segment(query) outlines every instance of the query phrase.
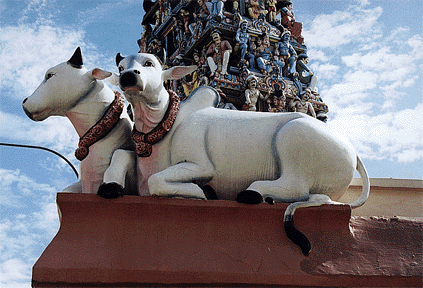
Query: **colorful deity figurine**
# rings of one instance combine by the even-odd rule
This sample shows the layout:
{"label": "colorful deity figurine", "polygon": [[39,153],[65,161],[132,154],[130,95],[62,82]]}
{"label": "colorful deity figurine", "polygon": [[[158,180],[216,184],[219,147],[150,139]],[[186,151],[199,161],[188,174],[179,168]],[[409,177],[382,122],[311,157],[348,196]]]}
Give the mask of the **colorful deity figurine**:
{"label": "colorful deity figurine", "polygon": [[283,71],[284,71],[283,76],[286,77],[291,77],[295,72],[296,74],[296,67],[295,62],[297,55],[296,51],[290,43],[291,34],[289,31],[285,31],[281,36],[281,40],[277,45],[277,53],[279,54],[280,60],[284,62],[285,63]]}
{"label": "colorful deity figurine", "polygon": [[208,10],[211,16],[212,16],[219,22],[221,22],[223,17],[223,12],[224,6],[223,2],[226,2],[226,0],[209,0],[206,4]]}
{"label": "colorful deity figurine", "polygon": [[273,47],[270,43],[269,35],[265,34],[264,34],[262,38],[262,40],[261,44],[258,48],[257,63],[259,69],[262,74],[266,74],[270,72],[272,69],[272,63],[271,59],[273,51]]}
{"label": "colorful deity figurine", "polygon": [[282,7],[280,11],[281,15],[281,24],[286,28],[292,33],[292,37],[299,43],[301,44],[304,42],[304,38],[301,36],[302,30],[302,23],[298,22],[296,22],[295,18],[293,10],[292,12],[293,7],[293,3],[289,1],[285,1],[282,3]]}
{"label": "colorful deity figurine", "polygon": [[292,111],[307,114],[315,118],[316,118],[316,114],[312,105],[309,101],[310,99],[310,95],[311,91],[309,89],[305,89],[300,95],[300,99],[297,97],[291,100],[290,105],[290,109],[291,107]]}
{"label": "colorful deity figurine", "polygon": [[303,53],[298,56],[296,63],[296,70],[298,73],[298,77],[300,82],[304,84],[309,88],[312,90],[315,90],[315,86],[317,81],[317,78],[310,69],[307,65],[309,61],[307,54]]}
{"label": "colorful deity figurine", "polygon": [[271,105],[269,105],[269,107],[268,111],[271,112],[275,113],[286,112],[288,111],[286,105],[286,91],[278,91],[279,93],[279,95],[274,95],[272,101]]}
{"label": "colorful deity figurine", "polygon": [[190,31],[189,28],[190,21],[189,23],[190,17],[190,13],[184,9],[181,9],[179,13],[180,13],[180,16],[184,25],[184,30],[186,33]]}
{"label": "colorful deity figurine", "polygon": [[206,78],[206,73],[207,65],[206,65],[204,60],[199,52],[195,51],[193,54],[194,64],[198,67],[196,71],[193,72],[193,77],[195,77],[196,78],[198,82],[197,86],[208,85],[209,83],[209,81],[207,77]]}
{"label": "colorful deity figurine", "polygon": [[240,50],[241,58],[241,62],[245,61],[247,59],[245,59],[247,54],[248,53],[248,56],[250,64],[250,68],[254,60],[254,56],[252,53],[247,52],[252,48],[251,37],[249,33],[247,31],[248,23],[246,20],[242,20],[239,25],[240,27],[236,34],[235,40],[238,42]]}
{"label": "colorful deity figurine", "polygon": [[286,1],[282,3],[281,16],[281,24],[287,28],[292,27],[295,22],[295,18],[293,10],[292,12],[293,7],[293,3],[289,1]]}
{"label": "colorful deity figurine", "polygon": [[267,101],[270,95],[270,90],[269,93],[265,96],[263,96],[257,87],[258,83],[257,78],[253,75],[249,75],[246,80],[248,88],[245,91],[245,103],[243,107],[243,110],[254,111],[263,111],[262,107],[257,108],[257,103],[259,99],[263,101],[263,102]]}
{"label": "colorful deity figurine", "polygon": [[211,71],[210,77],[216,76],[216,73],[220,71],[220,74],[227,75],[227,70],[229,61],[230,53],[232,53],[232,47],[228,40],[221,40],[221,32],[218,30],[214,30],[211,34],[213,42],[208,48],[206,53],[207,57],[207,61]]}
{"label": "colorful deity figurine", "polygon": [[248,13],[250,17],[252,20],[256,20],[259,18],[260,14],[261,7],[260,6],[259,0],[250,0],[249,3]]}
{"label": "colorful deity figurine", "polygon": [[266,0],[266,3],[268,8],[268,12],[267,17],[268,15],[268,20],[271,24],[272,23],[276,22],[277,10],[276,8],[277,0]]}

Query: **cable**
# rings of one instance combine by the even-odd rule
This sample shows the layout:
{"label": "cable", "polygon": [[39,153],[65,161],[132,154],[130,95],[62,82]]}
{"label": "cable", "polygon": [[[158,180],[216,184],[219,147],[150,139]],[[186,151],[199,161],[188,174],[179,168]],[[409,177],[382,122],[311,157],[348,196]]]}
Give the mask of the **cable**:
{"label": "cable", "polygon": [[76,176],[79,180],[79,175],[76,168],[74,166],[67,158],[55,151],[51,149],[39,146],[28,145],[14,144],[4,143],[0,143],[0,145],[7,146],[17,147],[28,148],[39,149],[47,151],[52,153],[58,156],[64,160],[73,170],[76,175]]}

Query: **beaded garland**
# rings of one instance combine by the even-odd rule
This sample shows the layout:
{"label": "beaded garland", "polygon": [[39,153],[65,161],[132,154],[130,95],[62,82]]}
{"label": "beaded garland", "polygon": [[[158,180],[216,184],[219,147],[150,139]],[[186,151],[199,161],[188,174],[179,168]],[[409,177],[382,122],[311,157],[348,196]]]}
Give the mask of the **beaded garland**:
{"label": "beaded garland", "polygon": [[115,98],[106,111],[100,120],[85,133],[79,140],[78,147],[75,152],[75,157],[81,161],[87,157],[89,153],[89,147],[98,141],[106,136],[114,127],[120,119],[124,106],[124,97],[117,91],[115,91]]}
{"label": "beaded garland", "polygon": [[152,146],[161,140],[170,130],[176,118],[177,114],[179,110],[179,96],[174,92],[169,90],[168,92],[170,96],[170,102],[167,110],[163,118],[157,126],[149,132],[147,133],[140,132],[136,130],[135,125],[132,132],[132,137],[136,145],[136,152],[139,157],[149,157],[152,152]]}

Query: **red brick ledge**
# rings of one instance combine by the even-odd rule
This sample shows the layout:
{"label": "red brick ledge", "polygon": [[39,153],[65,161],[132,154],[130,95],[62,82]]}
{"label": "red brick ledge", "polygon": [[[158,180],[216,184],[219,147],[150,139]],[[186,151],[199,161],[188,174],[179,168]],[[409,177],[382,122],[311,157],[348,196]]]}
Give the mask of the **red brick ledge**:
{"label": "red brick ledge", "polygon": [[328,205],[297,210],[295,217],[296,227],[310,239],[313,248],[309,257],[303,256],[299,248],[288,239],[283,230],[283,213],[288,205],[282,204],[269,205],[265,203],[251,206],[229,201],[208,201],[129,196],[113,200],[106,200],[95,195],[63,193],[57,193],[57,202],[61,219],[61,228],[33,267],[32,287],[132,287],[155,286],[258,286],[383,287],[421,287],[423,272],[422,248],[423,221],[394,218],[350,217],[351,211],[348,206]]}

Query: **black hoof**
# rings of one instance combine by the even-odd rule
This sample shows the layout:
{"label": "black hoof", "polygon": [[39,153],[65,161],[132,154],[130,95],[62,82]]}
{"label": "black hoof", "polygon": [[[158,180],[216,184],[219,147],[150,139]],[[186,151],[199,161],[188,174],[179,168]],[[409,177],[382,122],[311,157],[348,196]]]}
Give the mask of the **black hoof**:
{"label": "black hoof", "polygon": [[218,197],[215,191],[210,185],[206,185],[206,186],[201,187],[205,195],[207,200],[218,200]]}
{"label": "black hoof", "polygon": [[124,196],[123,195],[123,187],[120,185],[116,183],[105,183],[101,184],[97,193],[97,195],[107,199],[113,199]]}
{"label": "black hoof", "polygon": [[275,204],[275,200],[271,197],[269,196],[265,198],[265,202],[271,205]]}
{"label": "black hoof", "polygon": [[311,248],[311,244],[307,237],[294,227],[294,223],[292,218],[284,221],[284,227],[287,237],[295,244],[299,246],[305,256],[308,256],[310,252]]}
{"label": "black hoof", "polygon": [[238,203],[251,204],[258,204],[263,202],[263,198],[261,194],[255,191],[247,190],[241,192],[237,195],[236,200]]}

